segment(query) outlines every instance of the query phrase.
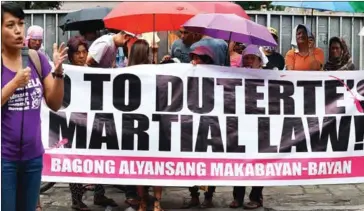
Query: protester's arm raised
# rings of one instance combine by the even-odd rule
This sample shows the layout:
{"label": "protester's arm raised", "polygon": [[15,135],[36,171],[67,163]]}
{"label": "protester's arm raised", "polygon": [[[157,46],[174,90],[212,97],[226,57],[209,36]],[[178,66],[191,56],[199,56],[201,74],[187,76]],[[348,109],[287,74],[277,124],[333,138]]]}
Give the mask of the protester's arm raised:
{"label": "protester's arm raised", "polygon": [[315,48],[311,50],[310,50],[309,54],[311,58],[311,70],[323,70],[324,58],[324,52],[319,48]]}
{"label": "protester's arm raised", "polygon": [[54,111],[56,111],[60,109],[62,105],[64,94],[64,81],[61,75],[63,75],[63,69],[62,65],[64,61],[67,57],[67,53],[68,49],[63,42],[58,49],[56,44],[53,45],[53,52],[54,72],[55,76],[59,76],[57,77],[53,77],[53,75],[48,73],[51,71],[47,68],[51,68],[49,64],[45,66],[47,67],[42,67],[43,73],[46,71],[46,76],[44,80],[44,92],[45,100],[47,104],[48,107]]}

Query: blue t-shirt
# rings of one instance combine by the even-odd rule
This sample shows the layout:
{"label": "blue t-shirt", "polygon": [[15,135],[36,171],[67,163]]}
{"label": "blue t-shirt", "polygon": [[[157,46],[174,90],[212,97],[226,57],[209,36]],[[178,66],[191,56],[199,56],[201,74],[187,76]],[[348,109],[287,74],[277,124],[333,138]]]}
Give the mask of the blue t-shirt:
{"label": "blue t-shirt", "polygon": [[226,42],[223,40],[206,37],[204,38],[203,38],[199,41],[195,43],[191,46],[191,50],[193,51],[196,47],[201,46],[206,46],[212,49],[214,53],[214,57],[213,60],[215,65],[224,66],[226,62],[226,65],[227,63],[229,67],[230,65],[229,59],[226,59],[227,57],[228,46]]}
{"label": "blue t-shirt", "polygon": [[191,46],[187,46],[183,43],[181,39],[179,39],[174,41],[171,47],[171,56],[172,58],[176,58],[180,60],[182,64],[183,63],[190,63],[191,61],[189,55],[189,54],[192,50],[191,51]]}
{"label": "blue t-shirt", "polygon": [[120,47],[119,46],[118,51],[116,55],[116,66],[119,67],[125,67],[125,62],[124,64],[125,57],[124,52],[122,47]]}

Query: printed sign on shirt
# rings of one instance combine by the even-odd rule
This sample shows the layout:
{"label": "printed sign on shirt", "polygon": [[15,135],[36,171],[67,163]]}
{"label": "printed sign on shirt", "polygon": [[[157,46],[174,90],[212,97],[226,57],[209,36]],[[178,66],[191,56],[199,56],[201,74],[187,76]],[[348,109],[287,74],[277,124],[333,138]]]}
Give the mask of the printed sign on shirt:
{"label": "printed sign on shirt", "polygon": [[[10,98],[8,102],[9,111],[10,110],[28,110],[39,109],[40,106],[42,102],[42,85],[39,79],[40,78],[32,79],[34,78],[30,79],[28,84],[25,88],[26,90],[24,93],[24,88],[18,88],[15,92]],[[30,90],[30,95],[29,93]]]}

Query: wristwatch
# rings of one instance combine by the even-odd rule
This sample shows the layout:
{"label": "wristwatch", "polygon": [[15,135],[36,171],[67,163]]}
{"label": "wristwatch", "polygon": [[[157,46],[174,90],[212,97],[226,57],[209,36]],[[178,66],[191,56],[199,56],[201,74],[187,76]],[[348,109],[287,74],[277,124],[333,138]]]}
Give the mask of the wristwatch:
{"label": "wristwatch", "polygon": [[63,72],[61,73],[52,72],[52,74],[53,78],[60,79],[64,79],[65,75]]}

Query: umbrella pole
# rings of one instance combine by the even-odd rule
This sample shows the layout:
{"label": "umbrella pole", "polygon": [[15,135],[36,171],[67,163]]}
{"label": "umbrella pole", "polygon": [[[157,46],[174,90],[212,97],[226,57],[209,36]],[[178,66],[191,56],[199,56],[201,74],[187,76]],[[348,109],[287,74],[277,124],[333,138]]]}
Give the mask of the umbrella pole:
{"label": "umbrella pole", "polygon": [[231,31],[229,35],[228,46],[226,54],[225,66],[229,66],[230,55],[229,48],[231,41],[232,32]]}
{"label": "umbrella pole", "polygon": [[314,20],[313,16],[314,14],[314,9],[312,9],[311,14],[311,32],[313,32],[313,18]]}
{"label": "umbrella pole", "polygon": [[153,14],[153,34],[152,49],[153,58],[152,60],[152,64],[156,64],[155,57],[156,52],[155,51],[154,49],[155,45],[154,47],[155,41],[155,20],[156,22],[155,18],[155,14]]}

